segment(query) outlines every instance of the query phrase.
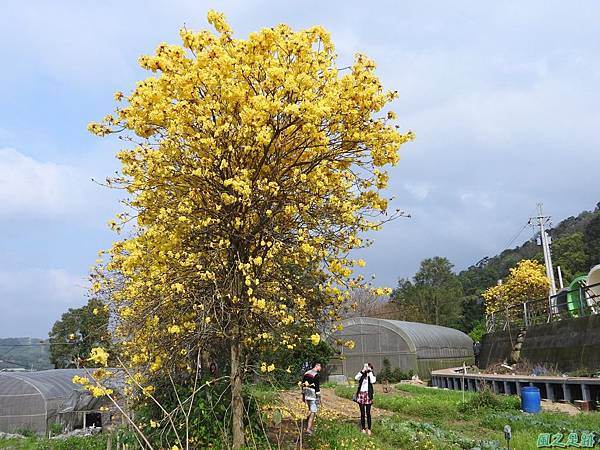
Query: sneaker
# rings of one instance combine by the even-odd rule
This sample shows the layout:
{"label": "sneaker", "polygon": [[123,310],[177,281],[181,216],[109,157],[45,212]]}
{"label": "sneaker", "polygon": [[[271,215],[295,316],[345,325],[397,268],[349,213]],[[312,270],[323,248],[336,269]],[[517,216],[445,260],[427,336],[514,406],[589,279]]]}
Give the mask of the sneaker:
{"label": "sneaker", "polygon": [[366,429],[362,429],[361,431],[364,435],[365,433],[366,435],[367,431]]}
{"label": "sneaker", "polygon": [[372,433],[370,429],[367,430],[367,435],[370,436],[372,435]]}

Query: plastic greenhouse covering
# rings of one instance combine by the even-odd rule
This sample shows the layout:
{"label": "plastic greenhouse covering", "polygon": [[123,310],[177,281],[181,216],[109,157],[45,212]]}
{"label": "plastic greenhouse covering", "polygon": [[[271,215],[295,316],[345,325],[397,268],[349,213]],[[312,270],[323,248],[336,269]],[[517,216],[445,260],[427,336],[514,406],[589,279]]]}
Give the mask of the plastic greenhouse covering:
{"label": "plastic greenhouse covering", "polygon": [[101,406],[109,402],[108,398],[95,398],[81,386],[73,383],[72,378],[76,375],[89,377],[89,373],[80,369],[59,369],[34,372],[0,372],[0,431],[11,433],[29,431],[45,435],[51,424],[60,423],[64,429],[70,430],[82,426],[83,413],[90,412],[98,412]]}
{"label": "plastic greenhouse covering", "polygon": [[329,342],[352,340],[355,344],[353,349],[342,347],[342,358],[332,361],[329,370],[331,375],[337,374],[352,377],[360,370],[366,361],[374,364],[376,372],[382,369],[385,360],[389,361],[391,368],[398,368],[405,372],[412,371],[422,377],[429,377],[432,370],[460,366],[464,363],[468,365],[474,363],[473,342],[469,336],[456,329],[429,324],[364,317],[343,320],[343,330],[333,333],[329,338]]}

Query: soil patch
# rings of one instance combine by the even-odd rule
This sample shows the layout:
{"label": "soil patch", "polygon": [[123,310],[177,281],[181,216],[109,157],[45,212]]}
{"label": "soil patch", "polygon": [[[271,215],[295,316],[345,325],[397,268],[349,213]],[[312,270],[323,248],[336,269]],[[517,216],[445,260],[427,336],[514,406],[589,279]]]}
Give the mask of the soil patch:
{"label": "soil patch", "polygon": [[[332,388],[321,388],[321,398],[322,402],[319,414],[322,412],[326,415],[333,415],[340,416],[344,419],[357,419],[360,415],[358,404],[350,400],[337,396]],[[280,394],[281,401],[285,404],[291,404],[300,400],[302,395],[297,391],[285,391]],[[372,409],[372,417],[391,416],[393,414],[389,411],[374,407]]]}
{"label": "soil patch", "polygon": [[582,411],[573,405],[568,403],[553,402],[542,400],[541,403],[541,407],[543,411],[554,412],[558,412],[565,413],[569,415],[577,415]]}

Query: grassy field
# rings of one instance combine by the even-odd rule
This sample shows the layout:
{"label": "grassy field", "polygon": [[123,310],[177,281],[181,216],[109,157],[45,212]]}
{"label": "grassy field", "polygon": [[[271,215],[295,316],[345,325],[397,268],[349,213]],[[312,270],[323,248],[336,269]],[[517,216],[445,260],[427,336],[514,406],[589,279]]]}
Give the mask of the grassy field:
{"label": "grassy field", "polygon": [[88,437],[72,437],[64,439],[46,439],[33,437],[29,437],[22,439],[0,439],[0,449],[29,450],[106,450],[107,444],[107,435],[97,435]]}
{"label": "grassy field", "polygon": [[[395,413],[390,417],[382,418],[374,424],[374,435],[370,440],[358,432],[355,424],[327,421],[317,433],[314,444],[318,448],[344,449],[349,448],[414,449],[469,449],[475,447],[483,449],[494,449],[506,447],[503,432],[504,425],[510,425],[513,431],[512,448],[518,450],[538,449],[537,442],[539,433],[565,433],[565,439],[569,432],[596,431],[600,437],[600,413],[579,414],[572,416],[561,413],[546,412],[535,415],[525,414],[519,411],[519,401],[518,397],[496,396],[490,393],[479,395],[465,392],[465,403],[461,392],[432,389],[409,385],[398,385],[395,392],[376,396],[375,406]],[[350,399],[354,391],[353,387],[339,386],[334,389],[338,396]]]}

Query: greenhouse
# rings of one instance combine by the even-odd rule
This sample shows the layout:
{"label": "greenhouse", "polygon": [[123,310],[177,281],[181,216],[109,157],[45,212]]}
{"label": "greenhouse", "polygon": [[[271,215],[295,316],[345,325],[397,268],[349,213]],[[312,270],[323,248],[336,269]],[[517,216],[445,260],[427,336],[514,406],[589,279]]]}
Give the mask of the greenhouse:
{"label": "greenhouse", "polygon": [[473,341],[469,336],[456,329],[421,323],[363,317],[347,319],[342,322],[343,329],[332,334],[328,339],[332,344],[338,341],[354,341],[354,348],[341,347],[341,356],[331,361],[328,367],[328,375],[343,375],[351,379],[361,369],[364,363],[369,362],[373,364],[376,372],[380,371],[386,358],[392,369],[398,368],[407,374],[411,370],[422,378],[428,378],[432,370],[474,364]]}
{"label": "greenhouse", "polygon": [[73,384],[72,379],[75,375],[86,376],[86,371],[75,369],[62,369],[33,372],[0,372],[0,432],[17,433],[30,432],[47,435],[53,424],[60,424],[62,430],[70,430],[92,425],[101,426],[103,418],[99,408],[106,404],[108,399],[94,397],[80,385]]}

